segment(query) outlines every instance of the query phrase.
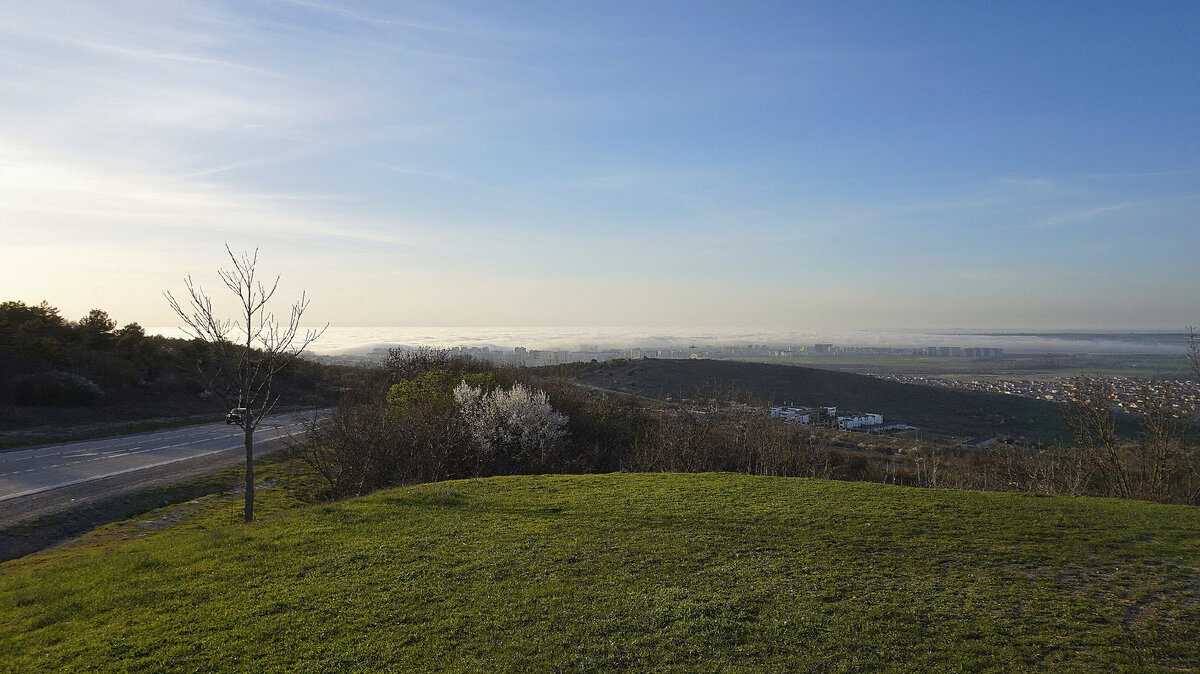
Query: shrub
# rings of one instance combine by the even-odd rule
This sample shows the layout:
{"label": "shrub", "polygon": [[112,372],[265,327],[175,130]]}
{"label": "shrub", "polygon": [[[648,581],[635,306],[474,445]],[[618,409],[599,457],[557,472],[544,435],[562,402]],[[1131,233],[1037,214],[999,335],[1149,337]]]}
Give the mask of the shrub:
{"label": "shrub", "polygon": [[397,440],[397,429],[383,405],[377,404],[373,406],[337,406],[328,417],[308,423],[306,444],[294,448],[300,457],[327,481],[332,498],[341,498],[360,495],[398,483],[403,474]]}
{"label": "shrub", "polygon": [[544,464],[555,446],[565,437],[568,418],[551,407],[545,392],[518,384],[507,390],[499,389],[488,392],[463,381],[453,391],[454,399],[468,430],[484,457],[493,457],[501,462],[514,461],[520,464]]}
{"label": "shrub", "polygon": [[1195,408],[1181,397],[1170,381],[1144,384],[1139,394],[1140,410],[1133,416],[1139,431],[1135,440],[1130,441],[1120,436],[1117,400],[1111,380],[1092,377],[1077,377],[1070,388],[1069,403],[1064,409],[1064,416],[1073,433],[1075,447],[1094,471],[1095,493],[1122,498],[1132,498],[1170,503],[1196,504],[1200,499],[1200,449],[1187,438],[1188,425],[1195,420]]}
{"label": "shrub", "polygon": [[474,373],[467,373],[442,369],[432,369],[409,379],[404,380],[391,386],[386,397],[389,407],[398,412],[408,411],[417,408],[428,408],[453,400],[455,386],[464,382],[473,387],[485,391],[490,391],[498,387],[499,383],[492,372]]}
{"label": "shrub", "polygon": [[58,371],[52,371],[22,375],[12,379],[11,386],[15,403],[25,405],[58,407],[77,406],[95,404],[103,401],[105,397],[103,390],[91,380],[82,376]]}
{"label": "shrub", "polygon": [[[334,498],[361,495],[384,487],[413,482],[428,482],[487,474],[493,467],[478,454],[454,401],[453,386],[465,381],[481,390],[495,389],[499,384],[493,372],[476,372],[478,363],[462,358],[450,358],[443,352],[421,350],[414,352],[393,352],[386,367],[371,371],[349,388],[331,415],[310,425],[306,445],[297,448],[298,453],[327,483]],[[456,366],[450,370],[441,365]]]}

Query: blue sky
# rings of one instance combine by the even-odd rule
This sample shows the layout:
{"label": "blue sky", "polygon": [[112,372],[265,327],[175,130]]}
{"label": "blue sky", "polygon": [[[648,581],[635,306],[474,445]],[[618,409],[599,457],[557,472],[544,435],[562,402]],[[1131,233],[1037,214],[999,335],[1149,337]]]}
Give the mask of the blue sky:
{"label": "blue sky", "polygon": [[1180,328],[1200,321],[1200,3],[500,2],[156,1],[0,3],[0,232],[6,242],[0,282],[1,299],[48,300],[72,317],[100,306],[121,322],[172,323],[160,291],[180,289],[187,272],[214,289],[224,246],[261,249],[261,269],[283,275],[282,293],[309,292],[312,321],[344,325],[520,326],[527,325],[819,328]]}

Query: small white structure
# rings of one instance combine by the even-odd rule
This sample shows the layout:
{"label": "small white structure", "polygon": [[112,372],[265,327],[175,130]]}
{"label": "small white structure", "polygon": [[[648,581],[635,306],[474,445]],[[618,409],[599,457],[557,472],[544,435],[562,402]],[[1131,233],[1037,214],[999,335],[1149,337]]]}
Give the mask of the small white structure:
{"label": "small white structure", "polygon": [[811,414],[809,410],[803,408],[787,407],[770,407],[770,416],[781,419],[789,423],[803,424],[807,424],[811,423]]}
{"label": "small white structure", "polygon": [[860,427],[881,425],[883,422],[883,415],[872,413],[852,416],[841,416],[837,417],[837,425],[840,430],[852,430]]}

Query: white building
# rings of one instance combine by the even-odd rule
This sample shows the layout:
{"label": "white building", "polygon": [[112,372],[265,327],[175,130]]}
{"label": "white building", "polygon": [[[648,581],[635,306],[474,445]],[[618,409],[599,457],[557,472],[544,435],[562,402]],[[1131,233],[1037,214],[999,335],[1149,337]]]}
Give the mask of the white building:
{"label": "white building", "polygon": [[809,410],[801,408],[787,407],[770,407],[770,416],[774,418],[778,418],[790,423],[803,424],[807,424],[811,423],[811,414]]}
{"label": "white building", "polygon": [[879,425],[883,423],[883,415],[872,413],[852,416],[841,416],[837,417],[838,427],[841,430],[850,430],[861,427]]}

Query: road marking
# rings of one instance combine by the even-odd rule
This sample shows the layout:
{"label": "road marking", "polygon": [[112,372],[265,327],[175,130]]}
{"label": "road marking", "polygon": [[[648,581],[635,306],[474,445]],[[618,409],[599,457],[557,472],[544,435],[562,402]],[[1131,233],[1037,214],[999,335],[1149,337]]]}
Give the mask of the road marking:
{"label": "road marking", "polygon": [[[11,494],[0,495],[0,501],[2,501],[82,483],[106,478],[220,453],[243,449],[244,445],[239,443],[232,446],[219,448],[123,469],[29,489]],[[63,464],[56,464],[45,467],[37,467],[0,474],[0,478],[22,473],[74,465],[98,460],[154,451],[171,447],[152,447],[131,452],[110,453],[85,453],[75,455],[80,456],[100,455]],[[274,432],[264,432],[259,439],[262,443],[285,440],[285,434],[281,431],[289,426],[273,427]],[[203,438],[188,444],[205,441],[219,441],[223,438],[219,436],[212,438]],[[240,437],[242,434],[232,434],[223,437],[227,438]]]}
{"label": "road marking", "polygon": [[99,475],[91,476],[27,490],[20,492],[0,496],[0,501],[2,501],[73,485],[129,473],[187,460],[198,458],[209,455],[239,449],[235,446],[231,448],[223,448],[185,457],[177,458],[111,472]]}
{"label": "road marking", "polygon": [[[216,444],[234,438],[240,439],[236,446],[205,451],[96,476],[7,495],[0,496],[1,500],[123,473],[150,468],[167,463],[201,457],[214,453],[243,448],[244,431],[239,428],[221,428],[216,421],[191,427],[154,431],[130,436],[97,440],[84,440],[8,452],[0,452],[0,469],[7,468],[11,470],[0,474],[0,478],[31,472],[44,471],[112,458],[157,451],[163,451],[204,443]],[[306,425],[312,413],[291,413],[279,417],[275,423],[266,423],[257,430],[256,439],[261,442],[283,441],[296,436],[289,430]],[[58,463],[17,470],[16,462],[25,462],[33,459],[44,461],[55,459]]]}

